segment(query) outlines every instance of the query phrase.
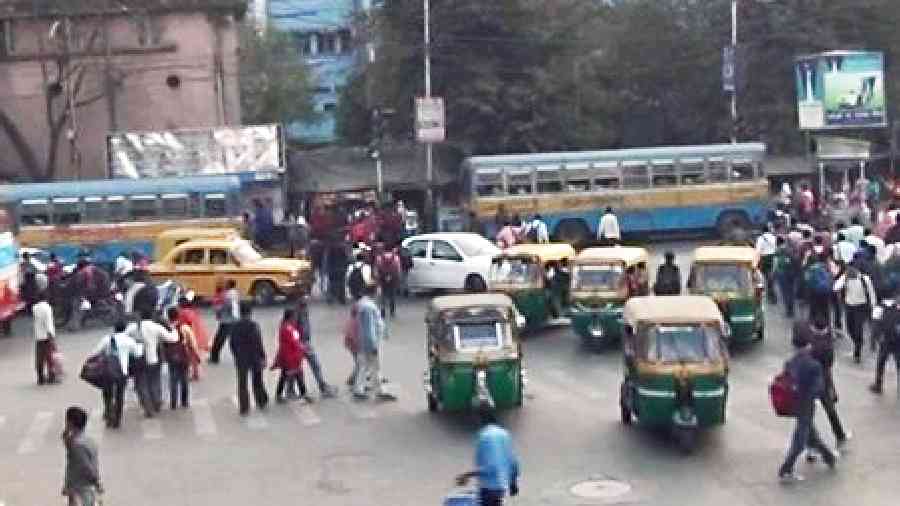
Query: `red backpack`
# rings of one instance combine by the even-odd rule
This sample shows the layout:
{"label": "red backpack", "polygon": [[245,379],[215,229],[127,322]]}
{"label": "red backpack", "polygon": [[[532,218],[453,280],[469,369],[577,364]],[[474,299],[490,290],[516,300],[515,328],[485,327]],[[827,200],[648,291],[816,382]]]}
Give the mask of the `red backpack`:
{"label": "red backpack", "polygon": [[795,409],[796,401],[796,385],[792,376],[787,371],[783,371],[774,377],[769,386],[769,394],[771,403],[776,414],[783,417],[793,417],[796,413]]}

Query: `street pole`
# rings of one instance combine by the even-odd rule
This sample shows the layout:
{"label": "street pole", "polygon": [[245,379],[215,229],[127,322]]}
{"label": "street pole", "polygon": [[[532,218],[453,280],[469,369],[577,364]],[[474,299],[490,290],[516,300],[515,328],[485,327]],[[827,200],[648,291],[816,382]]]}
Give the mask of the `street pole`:
{"label": "street pole", "polygon": [[377,194],[378,192],[377,200],[379,204],[383,204],[384,187],[383,184],[383,168],[382,164],[381,153],[378,153],[378,156],[376,158],[376,166],[377,188]]}
{"label": "street pole", "polygon": [[[433,168],[433,147],[431,141],[426,144],[426,193],[425,214],[427,218],[426,225],[429,230],[434,222]],[[430,0],[424,0],[424,72],[425,98],[431,98],[431,65],[430,42]]]}
{"label": "street pole", "polygon": [[[737,65],[738,23],[738,0],[732,0],[731,7],[732,35],[731,42],[735,52],[735,65]],[[737,124],[737,89],[738,85],[736,81],[735,84],[734,89],[731,94],[731,115],[732,129],[731,140],[732,144],[737,144],[737,134],[736,130]]]}

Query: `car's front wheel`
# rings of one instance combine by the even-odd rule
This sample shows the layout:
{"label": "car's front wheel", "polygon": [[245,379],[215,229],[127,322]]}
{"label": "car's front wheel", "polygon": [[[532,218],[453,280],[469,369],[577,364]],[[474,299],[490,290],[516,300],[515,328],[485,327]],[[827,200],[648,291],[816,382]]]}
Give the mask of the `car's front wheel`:
{"label": "car's front wheel", "polygon": [[274,303],[276,292],[275,286],[270,281],[258,281],[253,287],[252,294],[255,305],[270,305]]}

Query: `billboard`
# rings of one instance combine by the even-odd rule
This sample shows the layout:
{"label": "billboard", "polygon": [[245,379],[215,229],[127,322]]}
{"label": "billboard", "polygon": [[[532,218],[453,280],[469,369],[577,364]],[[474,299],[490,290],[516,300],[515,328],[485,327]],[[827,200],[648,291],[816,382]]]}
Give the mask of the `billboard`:
{"label": "billboard", "polygon": [[114,178],[129,178],[133,179],[172,176],[217,175],[244,172],[263,172],[282,171],[284,166],[284,146],[282,129],[278,124],[254,126],[215,127],[201,129],[195,129],[114,133],[107,136],[107,150],[108,174]]}
{"label": "billboard", "polygon": [[883,53],[870,51],[834,51],[796,58],[795,74],[798,103],[799,129],[808,130],[887,127],[883,62]]}
{"label": "billboard", "polygon": [[418,97],[416,100],[416,137],[418,142],[427,143],[439,143],[444,141],[446,136],[445,125],[445,111],[443,99],[439,97]]}

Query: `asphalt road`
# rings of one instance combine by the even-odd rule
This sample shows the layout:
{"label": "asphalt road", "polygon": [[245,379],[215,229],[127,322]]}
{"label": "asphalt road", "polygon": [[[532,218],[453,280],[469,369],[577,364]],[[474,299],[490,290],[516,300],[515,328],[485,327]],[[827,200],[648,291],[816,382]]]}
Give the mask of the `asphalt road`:
{"label": "asphalt road", "polygon": [[[64,408],[76,403],[92,410],[89,434],[99,441],[107,505],[234,506],[298,503],[321,506],[441,504],[455,474],[470,467],[477,421],[472,417],[427,413],[422,385],[424,363],[423,322],[425,297],[403,302],[385,349],[384,369],[399,400],[393,403],[355,403],[343,384],[352,365],[339,336],[347,309],[317,304],[313,310],[314,337],[329,380],[342,385],[338,399],[270,406],[269,410],[241,419],[234,404],[234,369],[227,351],[220,366],[206,367],[202,381],[192,384],[193,407],[145,421],[129,393],[123,428],[115,432],[102,428],[99,394],[76,377],[80,363],[102,334],[102,329],[62,335],[59,340],[70,373],[61,385],[39,387],[34,383],[30,321],[19,319],[12,338],[0,339],[0,506],[38,506],[59,504],[64,455],[59,439]],[[522,462],[521,496],[510,504],[527,505],[625,504],[694,506],[895,504],[896,469],[900,461],[900,404],[890,370],[883,398],[868,393],[875,363],[871,354],[857,367],[841,349],[836,369],[840,414],[855,435],[836,472],[819,465],[797,463],[808,481],[787,487],[775,479],[792,427],[790,420],[774,417],[768,402],[767,384],[789,354],[787,323],[780,308],[768,306],[766,342],[733,352],[727,424],[702,434],[696,452],[685,456],[667,437],[620,424],[617,399],[622,367],[619,351],[596,354],[582,350],[578,338],[563,324],[527,337],[525,344],[529,394],[525,408],[502,417],[513,433]],[[280,308],[269,308],[256,313],[273,354]],[[685,257],[695,243],[681,242],[653,246],[657,255],[669,247]],[[573,490],[614,497],[588,499],[575,496]],[[819,429],[833,442],[828,425],[819,412]],[[577,484],[586,480],[615,480],[600,487]],[[272,393],[276,377],[272,372],[266,376]],[[314,384],[307,370],[307,385]]]}

